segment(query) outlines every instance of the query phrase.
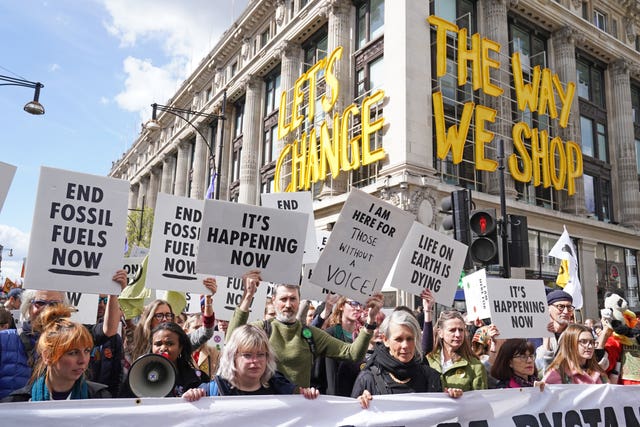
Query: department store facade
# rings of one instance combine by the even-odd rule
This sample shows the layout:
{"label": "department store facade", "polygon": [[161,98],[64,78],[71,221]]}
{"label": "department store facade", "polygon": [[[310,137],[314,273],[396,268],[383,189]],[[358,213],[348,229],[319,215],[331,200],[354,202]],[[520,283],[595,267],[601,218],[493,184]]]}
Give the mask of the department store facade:
{"label": "department store facade", "polygon": [[[114,162],[110,176],[131,181],[129,208],[154,207],[158,192],[204,199],[214,174],[213,198],[259,205],[261,193],[287,189],[312,191],[317,229],[331,229],[351,188],[359,188],[414,213],[418,221],[443,232],[440,200],[459,188],[471,189],[475,207],[500,209],[500,178],[496,169],[498,140],[504,141],[506,207],[509,214],[526,215],[529,229],[529,267],[511,269],[512,277],[540,279],[553,286],[560,263],[547,254],[566,226],[579,252],[579,270],[585,301],[583,316],[596,317],[605,291],[621,292],[633,309],[639,309],[638,278],[640,215],[640,7],[637,1],[527,0],[434,0],[428,1],[254,0],[165,105],[218,115],[225,119],[187,116],[198,132],[185,120],[159,112],[160,131],[143,130],[130,149]],[[403,292],[391,292],[388,303],[414,305],[414,301]],[[526,107],[521,90],[525,86],[535,91]]]}

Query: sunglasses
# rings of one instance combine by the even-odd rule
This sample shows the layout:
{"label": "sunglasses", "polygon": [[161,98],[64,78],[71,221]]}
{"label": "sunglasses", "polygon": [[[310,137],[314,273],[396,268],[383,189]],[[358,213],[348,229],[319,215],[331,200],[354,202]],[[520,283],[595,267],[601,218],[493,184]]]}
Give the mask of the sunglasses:
{"label": "sunglasses", "polygon": [[174,319],[175,315],[172,313],[158,313],[154,314],[155,319],[161,321],[165,319],[169,321],[171,321]]}
{"label": "sunglasses", "polygon": [[109,297],[99,297],[98,300],[99,305],[100,303],[107,304],[108,298]]}
{"label": "sunglasses", "polygon": [[362,308],[362,304],[356,301],[346,301],[345,303],[349,305],[354,308]]}
{"label": "sunglasses", "polygon": [[31,300],[31,304],[37,308],[40,308],[57,304],[61,304],[64,302],[60,300],[37,300],[33,299],[35,300]]}

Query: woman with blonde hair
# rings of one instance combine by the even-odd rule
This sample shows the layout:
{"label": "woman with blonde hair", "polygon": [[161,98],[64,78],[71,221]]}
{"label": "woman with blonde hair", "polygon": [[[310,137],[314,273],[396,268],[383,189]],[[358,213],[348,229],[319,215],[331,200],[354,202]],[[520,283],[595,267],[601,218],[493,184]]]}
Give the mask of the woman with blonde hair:
{"label": "woman with blonde hair", "polygon": [[462,315],[457,310],[442,311],[434,327],[435,341],[433,351],[427,355],[428,364],[440,374],[443,389],[454,388],[466,391],[487,389],[487,373],[484,366],[472,351]]}
{"label": "woman with blonde hair", "polygon": [[269,343],[268,337],[263,329],[250,325],[244,325],[234,330],[222,351],[218,372],[211,382],[202,384],[199,388],[193,388],[184,393],[183,397],[189,401],[195,401],[204,396],[249,395],[301,394],[306,398],[313,399],[320,395],[315,388],[301,388],[292,383],[276,370],[276,362],[275,355]]}
{"label": "woman with blonde hair", "polygon": [[583,325],[577,324],[569,324],[562,334],[559,343],[558,352],[547,368],[543,381],[548,384],[599,384],[607,382],[605,372],[599,365],[597,359],[593,357],[595,352],[595,341],[591,329]]}
{"label": "woman with blonde hair", "polygon": [[30,380],[27,385],[13,392],[2,401],[8,402],[103,398],[111,398],[106,385],[85,380],[85,372],[88,368],[93,341],[90,331],[83,325],[69,320],[71,313],[70,308],[59,304],[48,306],[38,317],[36,327],[42,331],[36,345],[36,351],[39,357]]}

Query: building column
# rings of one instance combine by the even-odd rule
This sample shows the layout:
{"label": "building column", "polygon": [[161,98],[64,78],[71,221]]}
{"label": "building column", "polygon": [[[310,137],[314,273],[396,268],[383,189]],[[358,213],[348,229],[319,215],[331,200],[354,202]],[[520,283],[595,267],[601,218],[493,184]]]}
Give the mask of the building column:
{"label": "building column", "polygon": [[216,141],[215,170],[217,174],[216,178],[215,188],[216,192],[214,198],[221,200],[229,200],[228,192],[229,178],[229,166],[232,147],[230,147],[232,138],[230,131],[231,123],[230,106],[228,102],[226,106],[226,111],[223,111],[221,104],[219,113],[226,118],[217,122],[215,141]]}
{"label": "building column", "polygon": [[148,200],[147,205],[153,209],[156,207],[157,195],[160,185],[160,176],[161,172],[157,166],[153,166],[150,170],[150,175],[148,193]]}
{"label": "building column", "polygon": [[176,158],[174,154],[165,154],[162,159],[162,177],[161,182],[160,191],[167,194],[172,194],[172,189],[173,173],[175,169]]}
{"label": "building column", "polygon": [[[294,84],[302,71],[302,56],[303,52],[300,45],[294,43],[289,41],[285,41],[278,47],[277,51],[281,56],[281,87],[287,91],[287,99],[291,101]],[[285,190],[290,181],[291,175],[291,159],[289,158],[282,166],[280,172],[280,181],[279,184],[281,192]],[[285,145],[291,143],[295,140],[294,135],[291,133],[284,138],[276,141],[276,153],[281,153]],[[279,114],[285,114],[288,119],[291,115],[290,107],[291,103],[287,102],[287,111],[283,112],[279,112]]]}
{"label": "building column", "polygon": [[579,266],[579,275],[582,289],[583,299],[583,306],[582,313],[588,317],[597,317],[599,314],[597,290],[597,280],[598,274],[596,260],[596,248],[598,242],[591,240],[581,239],[577,248],[580,255]]}
{"label": "building column", "polygon": [[[491,82],[502,90],[502,94],[498,96],[483,95],[483,105],[497,111],[496,123],[488,124],[487,128],[494,133],[494,137],[485,152],[486,157],[498,161],[499,139],[504,140],[504,162],[505,168],[509,156],[513,153],[512,132],[511,107],[510,70],[511,66],[508,54],[509,50],[508,15],[508,2],[504,0],[483,0],[483,13],[484,21],[483,36],[499,44],[502,52],[507,54],[500,55],[490,52],[490,58],[500,62],[500,70],[491,70]],[[497,169],[492,172],[485,172],[488,194],[500,195],[500,174]],[[515,199],[517,194],[514,181],[510,174],[505,174],[505,193],[507,198]]]}
{"label": "building column", "polygon": [[[208,165],[208,161],[209,149],[205,140],[197,131],[196,133],[195,148],[194,154],[193,171],[190,197],[202,200],[204,197],[206,173]],[[208,125],[198,129],[205,134],[210,131]]]}
{"label": "building column", "polygon": [[130,188],[128,202],[128,209],[134,209],[137,207],[137,203],[140,185],[139,187],[139,183],[131,183]]}
{"label": "building column", "polygon": [[610,142],[611,155],[615,160],[618,176],[617,183],[612,178],[612,184],[617,184],[613,194],[618,194],[618,199],[619,208],[614,211],[619,212],[619,218],[615,218],[621,225],[640,230],[640,193],[638,189],[638,175],[636,159],[635,140],[633,119],[630,113],[632,109],[629,68],[628,64],[623,60],[617,60],[609,66],[612,85],[612,105],[609,109],[609,119],[612,145]]}
{"label": "building column", "polygon": [[149,175],[145,175],[140,178],[139,187],[137,203],[137,207],[140,208],[142,207],[143,203],[147,206],[148,197],[147,194],[149,186]]}
{"label": "building column", "polygon": [[245,83],[246,91],[243,124],[242,153],[240,171],[240,182],[238,202],[253,205],[257,204],[259,169],[259,154],[261,135],[260,136],[261,122],[262,90],[263,84],[262,80],[254,76],[247,76]]}
{"label": "building column", "polygon": [[[577,74],[577,70],[575,46],[576,39],[580,36],[575,30],[569,27],[565,27],[552,34],[551,41],[553,45],[555,68],[561,82],[575,82]],[[562,211],[582,216],[586,216],[584,184],[584,179],[581,177],[576,179],[575,185],[576,191],[572,196],[568,196],[566,191],[558,191],[560,207]],[[579,106],[577,91],[573,100],[568,126],[565,128],[559,128],[559,135],[563,141],[573,141],[581,145]]]}
{"label": "building column", "polygon": [[175,184],[175,188],[174,195],[182,197],[186,196],[186,192],[189,170],[188,159],[189,155],[188,151],[190,147],[190,143],[186,141],[181,141],[177,144],[178,146],[177,163],[176,169]]}

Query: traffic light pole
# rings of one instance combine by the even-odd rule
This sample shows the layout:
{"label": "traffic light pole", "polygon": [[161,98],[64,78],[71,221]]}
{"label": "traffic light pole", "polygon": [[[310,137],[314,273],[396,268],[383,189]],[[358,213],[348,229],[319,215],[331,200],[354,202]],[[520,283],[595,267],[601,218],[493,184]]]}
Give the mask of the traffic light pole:
{"label": "traffic light pole", "polygon": [[502,243],[503,278],[511,278],[508,239],[508,219],[506,209],[505,179],[504,172],[505,167],[504,164],[504,142],[501,138],[498,143],[498,156],[500,188],[500,205],[501,209],[500,232]]}

